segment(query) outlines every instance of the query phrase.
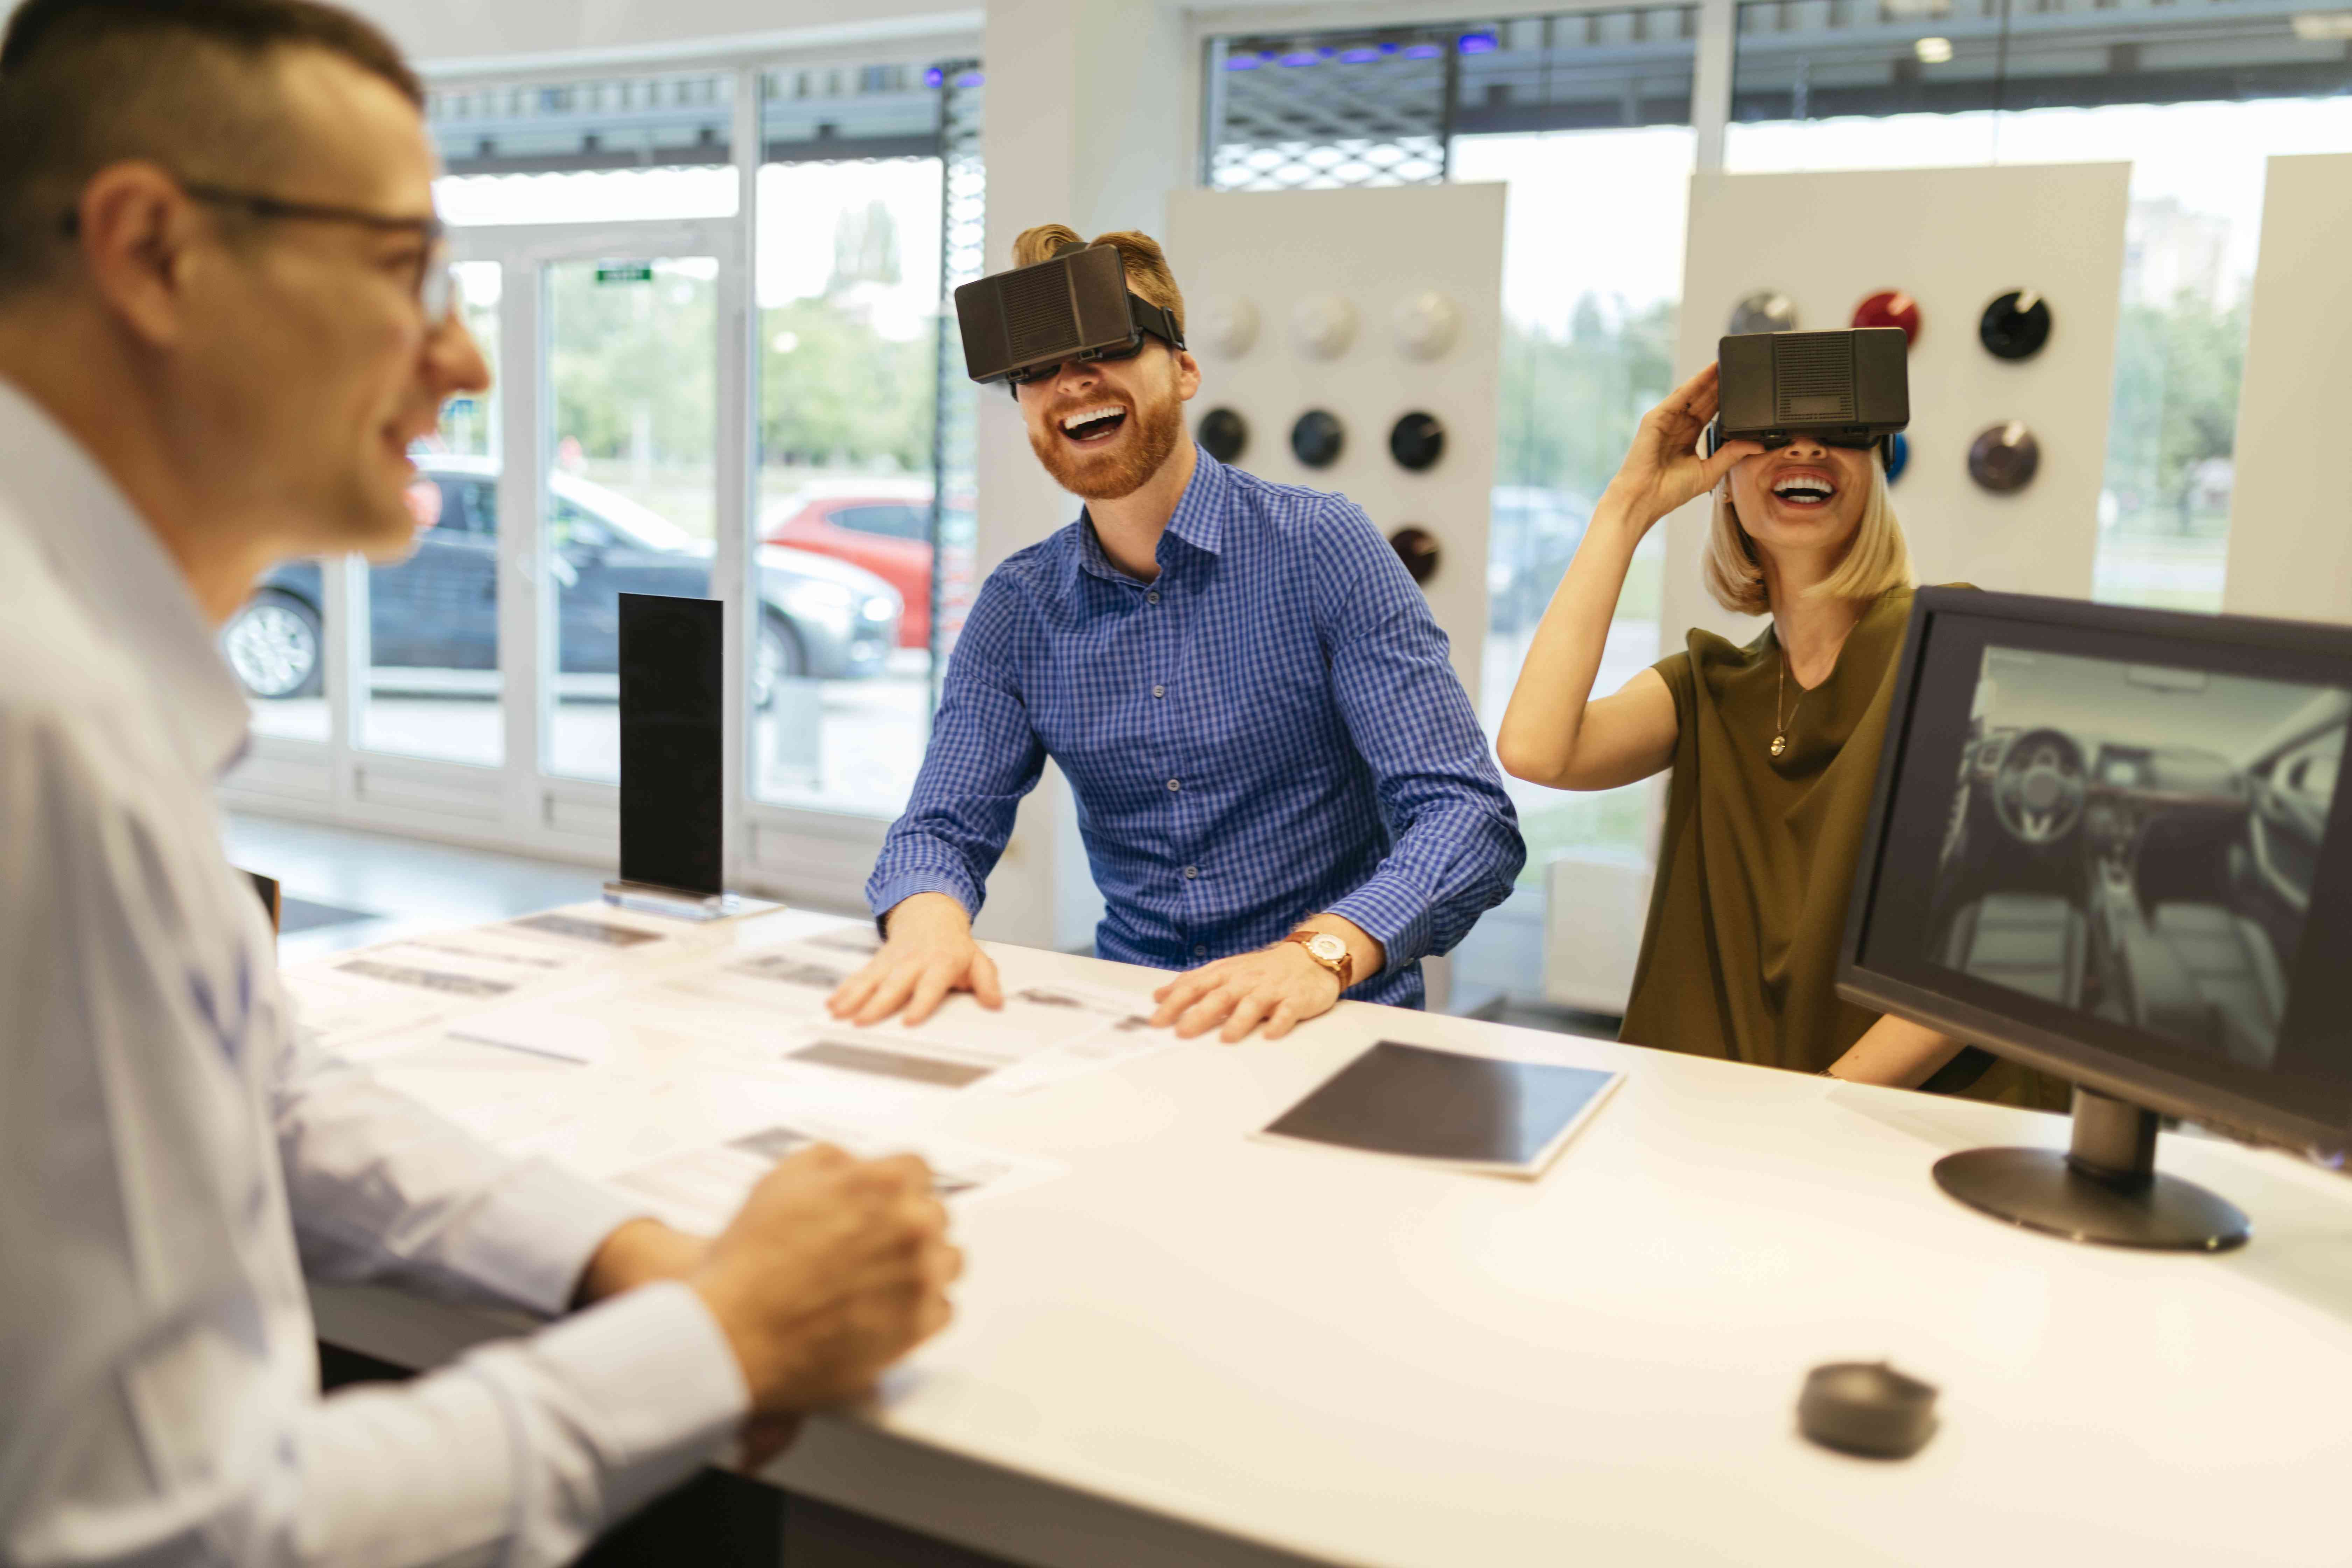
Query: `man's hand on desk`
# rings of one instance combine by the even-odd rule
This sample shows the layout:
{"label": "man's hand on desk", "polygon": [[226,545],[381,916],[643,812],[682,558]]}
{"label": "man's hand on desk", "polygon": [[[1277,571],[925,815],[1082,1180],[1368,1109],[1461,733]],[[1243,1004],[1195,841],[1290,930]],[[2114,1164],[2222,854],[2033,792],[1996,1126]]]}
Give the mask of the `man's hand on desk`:
{"label": "man's hand on desk", "polygon": [[[1262,1025],[1265,1039],[1279,1039],[1297,1025],[1328,1012],[1341,996],[1339,977],[1310,956],[1300,943],[1286,940],[1270,947],[1212,963],[1182,975],[1153,993],[1159,1005],[1150,1021],[1155,1026],[1173,1024],[1180,1037],[1195,1037],[1223,1023],[1222,1040],[1237,1044]],[[1353,962],[1352,977],[1358,982],[1378,973],[1386,960],[1382,945],[1354,924],[1336,915],[1324,914],[1301,923],[1300,929],[1334,934],[1345,941]]]}
{"label": "man's hand on desk", "polygon": [[932,1193],[931,1172],[914,1155],[862,1163],[828,1145],[797,1152],[763,1177],[688,1281],[709,1306],[734,1350],[751,1395],[752,1419],[746,1430],[747,1445],[788,1441],[793,1417],[867,1394],[885,1368],[946,1324],[951,1313],[945,1289],[962,1271],[961,1253],[946,1240],[947,1215]]}
{"label": "man's hand on desk", "polygon": [[583,1306],[656,1280],[684,1279],[704,1298],[734,1349],[752,1395],[753,1410],[742,1431],[741,1463],[755,1470],[790,1447],[807,1411],[856,1396],[870,1388],[884,1368],[945,1323],[950,1310],[943,1291],[961,1270],[961,1253],[945,1241],[946,1213],[931,1195],[930,1173],[918,1158],[861,1163],[824,1146],[799,1153],[765,1176],[725,1234],[713,1242],[648,1218],[632,1219],[608,1236],[583,1272],[574,1305]]}
{"label": "man's hand on desk", "polygon": [[994,963],[971,937],[971,918],[956,900],[939,893],[918,893],[901,901],[885,915],[886,942],[877,955],[827,999],[831,1015],[863,1026],[880,1022],[904,1008],[908,1025],[919,1024],[929,1017],[951,990],[969,990],[984,1007],[1001,1008],[1003,994]]}

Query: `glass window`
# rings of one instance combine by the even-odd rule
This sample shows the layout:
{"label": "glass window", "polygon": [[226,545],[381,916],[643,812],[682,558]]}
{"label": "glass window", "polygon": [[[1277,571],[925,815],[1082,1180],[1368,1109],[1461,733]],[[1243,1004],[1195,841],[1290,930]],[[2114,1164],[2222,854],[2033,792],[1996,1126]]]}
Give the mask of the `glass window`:
{"label": "glass window", "polygon": [[544,497],[548,599],[541,612],[554,620],[555,668],[541,671],[548,721],[542,729],[545,768],[554,774],[618,782],[618,599],[621,594],[707,597],[716,534],[717,260],[709,257],[560,262],[546,268],[545,363],[551,463]]}
{"label": "glass window", "polygon": [[[941,163],[936,156],[867,163],[801,161],[761,169],[757,267],[761,361],[759,523],[762,570],[777,585],[762,615],[778,698],[755,719],[751,761],[756,793],[775,801],[894,815],[905,802],[927,738],[931,672],[933,458],[940,330]],[[895,517],[900,528],[870,526]]]}
{"label": "glass window", "polygon": [[[367,569],[369,630],[366,689],[353,695],[357,744],[375,751],[495,766],[504,754],[503,685],[499,670],[498,520],[494,495],[500,447],[495,392],[449,401],[436,436],[412,455],[420,472],[407,492],[419,530],[407,559]],[[467,261],[456,266],[463,320],[496,379],[503,274],[497,263]]]}
{"label": "glass window", "polygon": [[[1694,19],[1686,6],[1528,19],[1499,27],[1494,50],[1468,56],[1452,159],[1454,178],[1507,183],[1500,444],[1489,528],[1489,623],[1482,677],[1483,716],[1490,733],[1498,726],[1535,631],[1644,411],[1671,390],[1689,183],[1696,144],[1689,121]],[[1529,851],[1522,885],[1540,886],[1549,862],[1564,856],[1645,862],[1651,784],[1596,794],[1555,791],[1509,779]],[[1664,532],[1655,530],[1638,550],[1605,645],[1595,694],[1612,693],[1663,655],[1659,616]]]}
{"label": "glass window", "polygon": [[2094,591],[2102,601],[2215,611],[2222,600],[2238,396],[2267,157],[2277,153],[2352,151],[2352,10],[2255,10],[2224,0],[2126,9],[2091,0],[2041,0],[2022,17],[1992,0],[1910,0],[1867,9],[1823,0],[1767,0],[1739,5],[1733,112],[1726,165],[1736,171],[1873,168],[2005,163],[2129,161],[2133,168],[2113,400]]}
{"label": "glass window", "polygon": [[730,72],[659,75],[524,88],[490,85],[445,89],[429,95],[428,125],[444,162],[446,176],[436,184],[436,203],[453,226],[732,216],[740,204],[731,147],[734,78]]}

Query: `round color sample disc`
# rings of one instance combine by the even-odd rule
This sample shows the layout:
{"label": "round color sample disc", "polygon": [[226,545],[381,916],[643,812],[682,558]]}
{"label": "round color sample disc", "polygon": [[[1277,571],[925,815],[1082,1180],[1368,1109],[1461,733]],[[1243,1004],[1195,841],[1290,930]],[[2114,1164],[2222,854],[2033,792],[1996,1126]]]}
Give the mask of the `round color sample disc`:
{"label": "round color sample disc", "polygon": [[1434,536],[1418,525],[1409,525],[1393,531],[1388,539],[1415,584],[1424,584],[1437,572],[1441,560],[1441,549]]}
{"label": "round color sample disc", "polygon": [[2008,291],[1993,300],[1986,308],[1979,321],[1979,336],[1986,350],[1999,359],[2022,361],[2038,353],[2047,342],[2052,327],[2052,313],[2046,301],[2035,289]]}
{"label": "round color sample disc", "polygon": [[1248,427],[1245,419],[1232,408],[1220,406],[1212,409],[1202,416],[1197,426],[1196,435],[1202,447],[1221,463],[1233,463],[1238,459],[1247,444]]}
{"label": "round color sample disc", "polygon": [[1337,416],[1325,410],[1313,409],[1300,415],[1290,431],[1290,447],[1297,459],[1307,467],[1318,468],[1327,467],[1338,459],[1344,447],[1345,437],[1344,426]]}
{"label": "round color sample disc", "polygon": [[1416,411],[1406,414],[1397,420],[1389,436],[1389,449],[1398,465],[1411,471],[1422,471],[1433,467],[1443,455],[1445,440],[1444,426],[1436,417],[1424,412]]}
{"label": "round color sample disc", "polygon": [[1910,457],[1910,450],[1906,433],[1897,432],[1891,437],[1885,460],[1886,477],[1890,484],[1899,480],[1907,467]]}
{"label": "round color sample disc", "polygon": [[1794,331],[1798,324],[1798,314],[1794,301],[1786,293],[1765,289],[1747,295],[1736,305],[1727,329],[1732,335],[1740,335]]}
{"label": "round color sample disc", "polygon": [[2039,466],[2039,446],[2037,438],[2022,422],[2010,421],[1987,427],[1972,442],[1968,458],[1968,473],[1979,486],[1990,492],[2002,494],[2019,491],[2032,481]]}
{"label": "round color sample disc", "polygon": [[1867,297],[1856,307],[1851,324],[1857,328],[1895,327],[1904,331],[1907,345],[1916,345],[1922,324],[1920,310],[1915,299],[1903,290],[1881,290]]}

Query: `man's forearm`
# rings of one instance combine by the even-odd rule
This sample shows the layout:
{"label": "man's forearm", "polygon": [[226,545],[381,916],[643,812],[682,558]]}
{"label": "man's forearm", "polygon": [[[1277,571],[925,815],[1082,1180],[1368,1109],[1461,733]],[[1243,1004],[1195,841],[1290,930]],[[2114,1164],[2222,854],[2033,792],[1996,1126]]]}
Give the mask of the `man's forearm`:
{"label": "man's forearm", "polygon": [[677,1230],[659,1220],[641,1216],[623,1224],[608,1236],[584,1268],[572,1304],[576,1309],[659,1279],[686,1279],[700,1265],[709,1249],[709,1238]]}

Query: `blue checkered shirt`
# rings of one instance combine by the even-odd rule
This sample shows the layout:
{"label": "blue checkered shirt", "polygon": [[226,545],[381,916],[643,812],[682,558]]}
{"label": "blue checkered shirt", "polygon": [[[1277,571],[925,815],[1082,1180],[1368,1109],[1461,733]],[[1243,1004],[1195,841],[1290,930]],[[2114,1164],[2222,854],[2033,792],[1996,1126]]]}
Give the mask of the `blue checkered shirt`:
{"label": "blue checkered shirt", "polygon": [[1513,808],[1427,602],[1362,510],[1340,496],[1266,482],[1198,453],[1196,471],[1159,543],[1156,582],[1131,579],[1108,560],[1086,516],[1004,562],[984,584],[959,639],[910,805],[888,835],[866,889],[877,917],[915,892],[944,892],[975,913],[1024,796],[1050,754],[1071,782],[1094,876],[1108,907],[1096,938],[1100,957],[1175,970],[1268,945],[1318,911],[1340,914],[1382,942],[1388,964],[1349,993],[1357,999],[1419,1006],[1422,955],[1447,951],[1509,890],[1526,856]]}

